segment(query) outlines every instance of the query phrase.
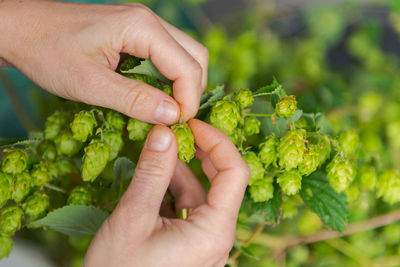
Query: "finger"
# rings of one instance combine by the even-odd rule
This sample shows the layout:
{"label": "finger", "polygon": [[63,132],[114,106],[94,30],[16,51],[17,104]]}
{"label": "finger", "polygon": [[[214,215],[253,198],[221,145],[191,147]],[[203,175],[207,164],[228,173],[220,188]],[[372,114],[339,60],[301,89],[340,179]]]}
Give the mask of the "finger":
{"label": "finger", "polygon": [[208,204],[225,214],[229,219],[236,218],[242,201],[249,177],[249,170],[247,165],[239,153],[234,145],[226,135],[219,130],[201,121],[193,119],[189,121],[189,125],[194,135],[197,146],[207,154],[218,173],[213,180],[207,198]]}
{"label": "finger", "polygon": [[196,151],[196,157],[200,159],[201,160],[202,168],[204,172],[208,178],[211,183],[213,179],[217,173],[217,171],[211,161],[207,154],[199,148],[197,148]]}
{"label": "finger", "polygon": [[195,208],[200,205],[206,202],[206,195],[204,190],[201,184],[186,164],[180,161],[177,161],[175,172],[171,181],[169,188],[171,192],[175,198],[175,205],[177,211],[184,208]]}

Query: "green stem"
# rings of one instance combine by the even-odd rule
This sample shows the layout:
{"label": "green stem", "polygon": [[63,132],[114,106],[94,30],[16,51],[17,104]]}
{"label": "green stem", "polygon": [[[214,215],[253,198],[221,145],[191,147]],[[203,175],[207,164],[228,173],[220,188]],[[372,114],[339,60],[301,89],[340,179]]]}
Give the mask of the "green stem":
{"label": "green stem", "polygon": [[43,186],[51,190],[65,194],[67,194],[67,191],[57,186],[55,186],[50,184],[46,184]]}
{"label": "green stem", "polygon": [[260,117],[270,117],[274,114],[267,114],[257,113],[259,114],[252,113],[248,113],[250,114],[246,114],[245,116],[249,116]]}

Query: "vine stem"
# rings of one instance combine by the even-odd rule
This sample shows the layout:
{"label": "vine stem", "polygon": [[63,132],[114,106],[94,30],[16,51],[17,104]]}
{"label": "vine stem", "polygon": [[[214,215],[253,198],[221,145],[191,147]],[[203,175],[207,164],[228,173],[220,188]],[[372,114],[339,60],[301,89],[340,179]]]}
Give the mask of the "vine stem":
{"label": "vine stem", "polygon": [[245,116],[249,116],[260,117],[270,117],[274,114],[267,114],[257,113],[259,114],[251,113],[247,113],[249,114],[245,114]]}
{"label": "vine stem", "polygon": [[43,186],[51,190],[59,192],[66,194],[67,194],[67,191],[59,187],[49,184],[46,184]]}

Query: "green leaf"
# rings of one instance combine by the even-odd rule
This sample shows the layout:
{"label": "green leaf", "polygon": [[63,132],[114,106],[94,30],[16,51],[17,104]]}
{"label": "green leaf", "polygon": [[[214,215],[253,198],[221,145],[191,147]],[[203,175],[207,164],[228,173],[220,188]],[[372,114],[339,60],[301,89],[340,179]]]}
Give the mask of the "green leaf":
{"label": "green leaf", "polygon": [[244,255],[255,260],[259,260],[259,257],[255,256],[252,250],[247,247],[243,247],[239,242],[235,240],[234,243],[234,248],[235,248],[241,251],[243,254]]}
{"label": "green leaf", "polygon": [[303,111],[301,110],[296,110],[294,115],[292,115],[289,119],[290,122],[294,123],[301,118],[301,117],[303,113]]}
{"label": "green leaf", "polygon": [[115,160],[113,169],[114,171],[114,180],[113,185],[114,187],[120,183],[120,181],[125,180],[129,180],[133,177],[134,171],[135,173],[136,164],[134,163],[129,159],[125,157],[120,157]]}
{"label": "green leaf", "polygon": [[153,64],[150,59],[147,59],[140,61],[140,64],[131,68],[126,68],[128,67],[122,68],[121,66],[120,71],[120,72],[124,74],[128,73],[131,74],[141,74],[149,76],[168,83],[170,82],[167,78],[163,76],[160,72]]}
{"label": "green leaf", "polygon": [[278,184],[274,182],[274,194],[273,198],[265,202],[254,202],[250,200],[251,205],[251,209],[256,212],[261,212],[264,216],[265,223],[269,224],[273,226],[279,224],[280,222],[281,211],[282,199],[282,195],[281,190]]}
{"label": "green leaf", "polygon": [[346,197],[344,193],[339,194],[332,189],[324,173],[320,172],[317,172],[307,177],[303,177],[302,188],[300,194],[305,203],[311,211],[315,212],[327,226],[334,230],[342,233],[345,232],[348,218],[349,212],[346,202]]}
{"label": "green leaf", "polygon": [[280,85],[274,76],[272,83],[268,85],[262,87],[257,90],[253,93],[253,96],[272,95],[276,94],[277,95],[280,97],[282,97],[286,96],[286,93],[283,89],[281,83]]}
{"label": "green leaf", "polygon": [[216,88],[209,92],[201,96],[199,110],[202,110],[207,108],[214,104],[216,102],[220,100],[224,97],[224,86],[223,84],[221,85],[217,85]]}
{"label": "green leaf", "polygon": [[0,148],[16,146],[20,145],[21,146],[26,146],[36,144],[43,140],[40,138],[27,139],[23,138],[25,139],[14,140],[16,139],[9,140],[3,139],[0,140],[0,144],[1,144]]}
{"label": "green leaf", "polygon": [[61,208],[55,210],[47,214],[47,216],[32,223],[27,226],[30,227],[48,227],[56,231],[64,234],[70,236],[77,237],[90,236],[95,234],[101,226],[109,214],[106,212],[96,207],[91,206],[79,205],[68,205]]}

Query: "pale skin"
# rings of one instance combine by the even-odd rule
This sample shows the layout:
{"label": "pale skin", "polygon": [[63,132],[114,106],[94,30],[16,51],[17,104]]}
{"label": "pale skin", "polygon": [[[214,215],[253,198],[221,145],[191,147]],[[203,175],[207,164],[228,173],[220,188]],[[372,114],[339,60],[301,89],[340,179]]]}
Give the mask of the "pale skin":
{"label": "pale skin", "polygon": [[[200,96],[204,90],[207,80],[208,53],[205,47],[181,31],[164,21],[146,7],[138,4],[116,5],[95,5],[35,0],[0,0],[0,34],[8,38],[0,38],[0,66],[11,66],[18,69],[40,86],[52,93],[64,98],[113,109],[139,120],[162,125],[154,126],[147,139],[130,186],[115,209],[95,236],[87,252],[84,262],[84,267],[119,266],[224,266],[233,243],[237,217],[249,177],[249,169],[230,139],[220,131],[203,122],[192,119],[198,110]],[[144,83],[125,78],[115,72],[120,60],[120,52],[143,58],[150,58],[163,75],[173,81],[173,97]],[[193,132],[197,148],[196,156],[202,161],[203,170],[212,184],[207,194],[188,166],[178,160],[176,140],[171,130],[165,126],[176,123],[180,117],[187,121]],[[186,220],[160,217],[160,207],[168,187],[176,199],[175,209],[194,208]]]}

